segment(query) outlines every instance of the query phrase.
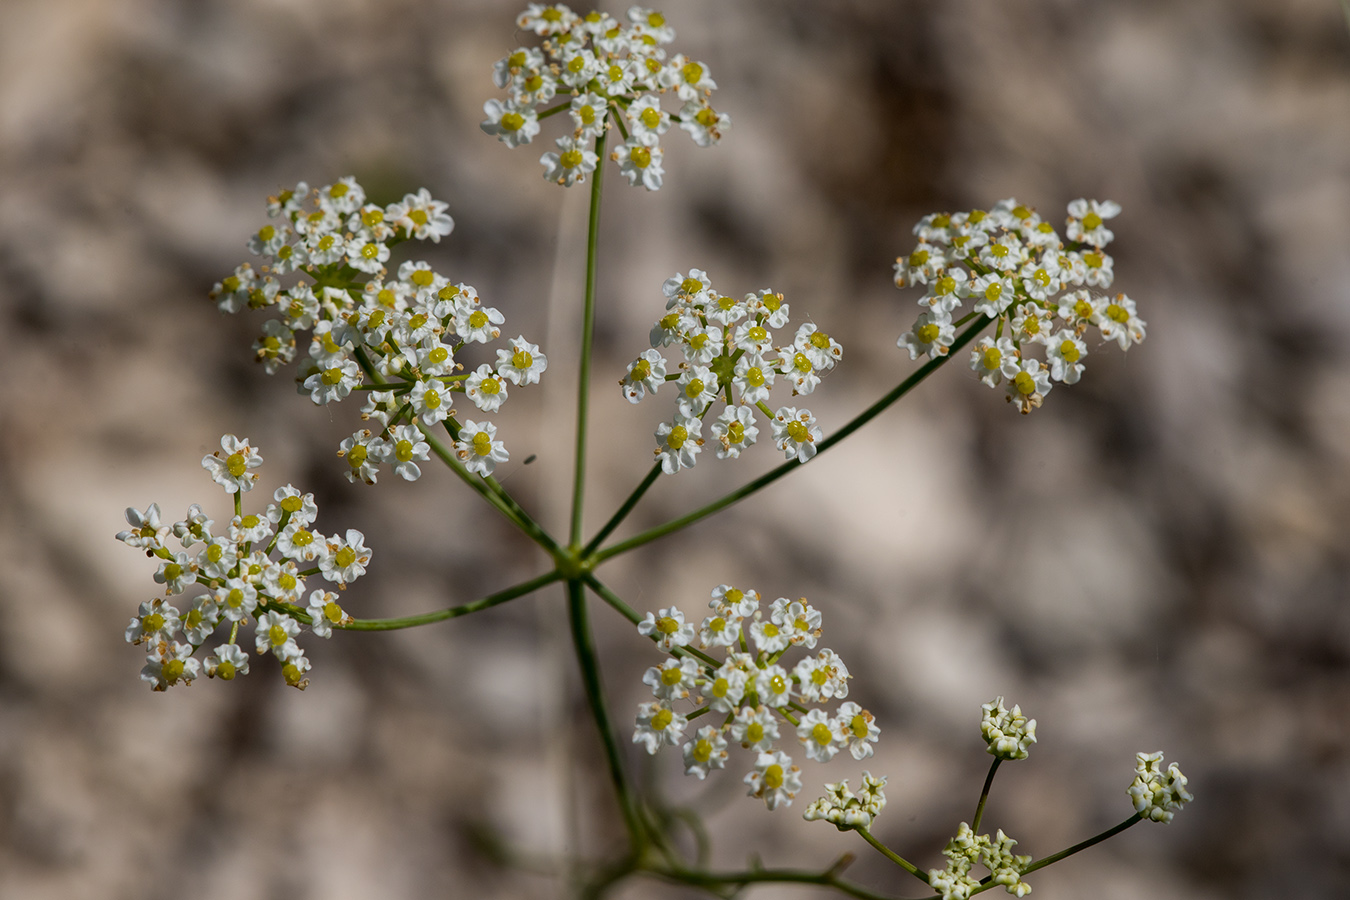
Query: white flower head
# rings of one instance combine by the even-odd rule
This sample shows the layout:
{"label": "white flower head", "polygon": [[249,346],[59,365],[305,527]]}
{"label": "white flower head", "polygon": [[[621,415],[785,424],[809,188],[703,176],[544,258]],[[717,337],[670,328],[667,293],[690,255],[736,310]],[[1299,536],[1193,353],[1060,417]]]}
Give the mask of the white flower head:
{"label": "white flower head", "polygon": [[708,725],[698,729],[694,740],[684,744],[683,753],[686,774],[694,776],[703,781],[711,770],[724,768],[727,758],[727,743],[716,726]]}
{"label": "white flower head", "polygon": [[1016,704],[1011,710],[1005,709],[1001,695],[993,701],[982,705],[983,714],[981,724],[981,731],[990,754],[1005,760],[1018,760],[1027,758],[1030,744],[1036,742],[1036,720],[1024,717]]}

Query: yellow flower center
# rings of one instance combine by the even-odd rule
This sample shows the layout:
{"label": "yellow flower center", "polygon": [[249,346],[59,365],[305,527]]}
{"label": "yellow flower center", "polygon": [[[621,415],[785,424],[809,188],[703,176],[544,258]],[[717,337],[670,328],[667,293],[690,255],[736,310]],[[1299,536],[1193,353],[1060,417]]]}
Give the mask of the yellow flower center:
{"label": "yellow flower center", "polygon": [[862,713],[854,716],[850,724],[850,729],[855,736],[859,738],[866,738],[869,731],[869,724],[866,718]]}
{"label": "yellow flower center", "polygon": [[940,334],[940,326],[930,322],[920,327],[915,329],[915,336],[918,341],[926,344],[931,343],[937,339]]}
{"label": "yellow flower center", "polygon": [[581,107],[577,111],[583,125],[590,125],[594,123],[595,117],[595,112],[594,107],[588,104]]}
{"label": "yellow flower center", "polygon": [[1076,363],[1080,357],[1080,352],[1076,344],[1071,340],[1066,339],[1060,343],[1060,355],[1068,363]]}
{"label": "yellow flower center", "polygon": [[810,433],[808,428],[802,423],[798,421],[794,421],[789,423],[786,430],[789,437],[794,441],[800,444],[810,441]]}
{"label": "yellow flower center", "polygon": [[678,666],[662,669],[661,680],[664,685],[668,687],[680,683],[683,677],[682,671]]}
{"label": "yellow flower center", "polygon": [[1106,311],[1109,318],[1118,323],[1123,324],[1127,322],[1129,318],[1129,314],[1125,307],[1115,303],[1109,304]]}
{"label": "yellow flower center", "polygon": [[1036,389],[1035,379],[1027,372],[1022,371],[1014,377],[1014,383],[1017,391],[1021,394],[1025,396],[1033,394]]}
{"label": "yellow flower center", "polygon": [[756,743],[762,740],[764,736],[764,727],[758,722],[751,722],[746,729],[746,738],[749,743]]}
{"label": "yellow flower center", "polygon": [[480,386],[481,393],[491,396],[500,392],[501,388],[500,382],[494,378],[488,377],[483,380]]}
{"label": "yellow flower center", "polygon": [[729,426],[727,430],[727,437],[729,442],[734,444],[743,442],[745,438],[744,426],[738,421],[734,421]]}
{"label": "yellow flower center", "polygon": [[368,452],[365,446],[357,444],[347,453],[347,460],[352,469],[359,469],[366,461],[368,457]]}
{"label": "yellow flower center", "polygon": [[686,83],[693,85],[697,84],[702,78],[704,73],[703,66],[696,62],[691,61],[686,63],[681,70],[682,75]]}
{"label": "yellow flower center", "polygon": [[336,624],[340,623],[344,617],[343,609],[335,602],[329,600],[324,607],[324,615],[331,623]]}
{"label": "yellow flower center", "polygon": [[485,456],[490,454],[492,450],[492,440],[489,434],[484,431],[480,431],[472,438],[472,444],[475,454],[481,456]]}
{"label": "yellow flower center", "polygon": [[236,667],[228,661],[220,661],[216,669],[216,676],[222,680],[227,681],[232,681],[236,674]]}
{"label": "yellow flower center", "polygon": [[523,127],[525,120],[521,114],[514,112],[507,112],[500,118],[500,125],[505,131],[514,132]]}
{"label": "yellow flower center", "polygon": [[780,765],[774,764],[768,767],[765,772],[763,778],[764,785],[769,789],[776,790],[783,786],[784,778],[784,771]]}
{"label": "yellow flower center", "polygon": [[657,629],[662,633],[668,635],[676,633],[679,630],[680,624],[674,617],[666,616],[661,618],[657,622]]}
{"label": "yellow flower center", "polygon": [[340,383],[343,378],[343,370],[339,367],[333,367],[324,371],[321,376],[322,382],[327,385],[334,386]]}
{"label": "yellow flower center", "polygon": [[1001,351],[995,347],[988,347],[983,350],[981,357],[983,366],[987,369],[991,371],[998,369],[1001,364],[1002,358]]}
{"label": "yellow flower center", "polygon": [[645,168],[649,166],[651,161],[651,152],[645,147],[640,146],[632,148],[630,154],[630,158],[635,166],[639,168]]}
{"label": "yellow flower center", "polygon": [[651,720],[651,726],[654,731],[663,731],[670,725],[673,720],[673,714],[671,710],[663,708],[655,713]]}
{"label": "yellow flower center", "polygon": [[516,350],[512,358],[512,365],[516,368],[522,370],[527,370],[531,368],[533,364],[533,358],[530,352],[523,350]]}
{"label": "yellow flower center", "polygon": [[[667,438],[667,445],[672,449],[679,449],[688,438],[688,431],[684,426],[676,425],[672,429]],[[672,619],[664,619],[663,622],[668,621],[674,622]]]}
{"label": "yellow flower center", "polygon": [[642,123],[649,129],[654,129],[660,124],[661,118],[660,113],[656,108],[648,106],[642,111],[639,117]]}
{"label": "yellow flower center", "polygon": [[395,445],[395,456],[401,462],[406,462],[412,459],[413,455],[414,446],[412,442],[407,440],[398,440]]}
{"label": "yellow flower center", "polygon": [[811,737],[817,744],[824,745],[830,744],[832,740],[832,736],[827,726],[823,723],[818,723],[811,729]]}
{"label": "yellow flower center", "polygon": [[1097,213],[1093,212],[1089,212],[1082,220],[1082,226],[1085,231],[1091,231],[1096,229],[1102,225],[1103,221]]}
{"label": "yellow flower center", "polygon": [[241,452],[236,452],[228,457],[226,461],[226,468],[230,475],[234,477],[239,477],[243,475],[247,468],[247,463],[245,455]]}
{"label": "yellow flower center", "polygon": [[268,639],[271,646],[276,647],[283,645],[288,639],[287,631],[279,625],[272,625],[268,632]]}
{"label": "yellow flower center", "polygon": [[563,167],[570,169],[579,166],[583,161],[583,156],[582,152],[576,149],[570,149],[560,155],[560,162]]}
{"label": "yellow flower center", "polygon": [[713,748],[710,742],[705,739],[699,739],[693,748],[692,755],[697,762],[706,763],[711,757]]}
{"label": "yellow flower center", "polygon": [[337,566],[341,568],[345,568],[353,564],[356,560],[356,552],[350,547],[345,546],[339,550],[335,556],[334,560]]}
{"label": "yellow flower center", "polygon": [[143,633],[149,634],[159,630],[164,626],[164,617],[158,613],[153,613],[143,618],[142,623],[142,627]]}

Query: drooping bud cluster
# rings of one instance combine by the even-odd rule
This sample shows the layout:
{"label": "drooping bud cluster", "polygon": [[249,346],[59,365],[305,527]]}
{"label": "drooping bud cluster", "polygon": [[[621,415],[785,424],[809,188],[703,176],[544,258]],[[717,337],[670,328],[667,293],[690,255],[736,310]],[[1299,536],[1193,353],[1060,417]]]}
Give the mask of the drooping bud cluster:
{"label": "drooping bud cluster", "polygon": [[887,781],[886,777],[874,777],[868,772],[864,772],[859,794],[855,795],[849,788],[848,780],[826,785],[827,794],[811,803],[804,812],[803,818],[808,821],[823,820],[832,823],[841,831],[857,828],[867,829],[885,806],[886,800],[883,789]]}
{"label": "drooping bud cluster", "polygon": [[[898,258],[894,270],[896,287],[926,286],[917,322],[897,343],[914,358],[946,356],[960,326],[982,315],[996,322],[994,336],[983,338],[971,352],[970,366],[990,388],[1005,387],[1007,397],[1023,414],[1040,405],[1055,383],[1077,384],[1084,369],[1089,329],[1125,350],[1144,339],[1146,323],[1138,317],[1134,302],[1125,295],[1105,296],[1113,281],[1113,260],[1103,249],[1115,237],[1104,222],[1120,213],[1119,204],[1078,199],[1069,204],[1065,244],[1051,224],[1013,198],[998,202],[992,209],[928,215],[913,228],[920,242],[908,256]],[[970,301],[974,310],[957,318],[964,301]]]}
{"label": "drooping bud cluster", "polygon": [[1036,742],[1036,720],[1024,717],[1016,704],[1010,711],[1004,707],[1001,695],[993,701],[982,705],[981,733],[988,745],[987,752],[1003,760],[1019,760],[1027,758],[1030,744]]}
{"label": "drooping bud cluster", "polygon": [[[794,646],[814,651],[821,634],[821,613],[804,600],[774,600],[765,618],[759,593],[723,584],[711,592],[710,613],[697,628],[675,606],[651,613],[637,626],[640,633],[654,639],[672,657],[645,672],[644,682],[651,687],[656,700],[640,705],[633,739],[654,755],[662,746],[683,744],[686,773],[701,779],[726,765],[728,738],[756,754],[754,768],[744,778],[751,796],[762,799],[770,810],[790,804],[802,785],[798,767],[778,746],[793,733],[808,759],[826,763],[845,747],[857,761],[871,756],[880,732],[871,713],[851,701],[841,703],[832,717],[822,705],[847,697],[849,672],[841,659],[829,648],[803,658],[789,669],[778,662]],[[707,714],[717,720],[684,739],[692,719]],[[697,641],[703,649],[726,648],[724,661],[687,650]],[[689,701],[697,708],[686,715],[675,708],[680,701]]]}
{"label": "drooping bud cluster", "polygon": [[1128,791],[1137,814],[1156,822],[1170,823],[1176,811],[1194,798],[1186,789],[1188,781],[1174,762],[1163,771],[1163,753],[1159,751],[1152,753],[1138,752],[1136,759],[1136,776]]}
{"label": "drooping bud cluster", "polygon": [[[556,140],[557,149],[541,156],[545,178],[567,187],[583,181],[599,164],[594,142],[614,123],[625,140],[609,154],[631,186],[641,183],[649,192],[660,189],[664,177],[660,139],[675,119],[700,148],[713,145],[730,126],[730,117],[713,109],[708,100],[716,87],[706,65],[679,54],[668,58],[665,48],[676,36],[661,12],[637,6],[628,9],[626,24],[598,10],[579,16],[563,4],[532,4],[516,19],[519,28],[545,38],[541,48],[521,47],[495,64],[494,83],[509,93],[505,102],[495,99],[485,102],[482,129],[512,148],[531,142],[540,130],[539,119],[567,110],[574,130]],[[673,96],[681,103],[674,115],[661,107],[662,96]]]}
{"label": "drooping bud cluster", "polygon": [[[154,581],[165,586],[165,596],[142,603],[126,629],[126,640],[149,651],[141,676],[156,692],[197,679],[202,673],[228,681],[249,671],[249,654],[237,644],[240,625],[253,624],[255,651],[277,657],[286,683],[304,689],[310,664],[296,640],[305,624],[319,637],[329,637],[333,628],[353,621],[339,603],[339,594],[322,586],[306,594],[306,579],[317,575],[339,591],[365,573],[372,557],[361,532],[350,528],[342,535],[325,536],[312,527],[318,513],[313,497],[288,485],[278,489],[262,514],[243,512],[242,494],[253,489],[262,457],[248,440],[225,434],[221,450],[204,457],[202,465],[225,490],[236,497],[236,514],[220,529],[198,504],[192,504],[185,519],[170,525],[162,523],[159,505],[152,503],[144,513],[130,508],[125,513],[130,529],[119,533],[117,539],[159,561]],[[201,661],[194,657],[221,627],[229,627],[229,637]],[[176,539],[182,550],[170,549],[170,538]]]}
{"label": "drooping bud cluster", "polygon": [[[354,393],[365,400],[360,416],[375,426],[355,431],[340,447],[350,481],[374,484],[382,464],[409,481],[421,477],[418,462],[430,458],[423,432],[442,423],[454,441],[454,456],[469,470],[486,477],[509,456],[492,423],[460,420],[452,406],[455,393],[464,393],[481,412],[495,413],[507,399],[509,387],[537,383],[548,362],[537,346],[519,336],[496,350],[496,365],[484,362],[470,372],[455,358],[473,343],[488,345],[501,337],[502,313],[483,304],[473,286],[452,282],[422,261],[403,261],[392,275],[386,267],[393,246],[410,239],[438,241],[454,227],[444,202],[433,200],[425,188],[385,207],[368,203],[363,188],[350,176],[313,192],[303,183],[270,199],[268,212],[280,222],[263,227],[249,242],[250,251],[264,258],[260,273],[247,262],[214,286],[211,297],[223,312],[272,308],[278,317],[265,322],[253,351],[270,374],[300,357],[297,385],[318,405],[344,400]],[[284,287],[279,276],[301,273],[292,285]]]}
{"label": "drooping bud cluster", "polygon": [[956,836],[951,839],[943,852],[948,861],[946,869],[933,869],[929,871],[929,884],[945,900],[967,900],[980,885],[980,881],[970,874],[974,865],[979,864],[989,869],[992,883],[1003,885],[1007,892],[1020,898],[1031,892],[1031,886],[1020,879],[1021,875],[1032,861],[1031,856],[1014,856],[1010,850],[1018,843],[999,830],[992,840],[988,835],[976,835],[967,823],[962,822]]}
{"label": "drooping bud cluster", "polygon": [[[716,442],[717,458],[736,458],[759,437],[756,409],[769,419],[772,440],[786,458],[806,462],[814,456],[823,434],[809,410],[786,405],[773,411],[766,401],[775,384],[789,386],[793,396],[809,394],[842,357],[842,347],[812,323],[801,324],[790,343],[778,343],[772,330],[789,327],[789,307],[782,295],[767,289],[746,295],[742,301],[716,292],[705,272],[692,268],[687,276],[679,272],[662,285],[668,313],[652,327],[651,347],[630,364],[620,385],[626,399],[635,404],[670,380],[676,382],[676,412],[672,421],[658,426],[655,455],[668,475],[693,465],[709,437]],[[673,372],[657,347],[677,346],[685,358]],[[725,405],[704,436],[703,426],[715,402],[721,400]]]}

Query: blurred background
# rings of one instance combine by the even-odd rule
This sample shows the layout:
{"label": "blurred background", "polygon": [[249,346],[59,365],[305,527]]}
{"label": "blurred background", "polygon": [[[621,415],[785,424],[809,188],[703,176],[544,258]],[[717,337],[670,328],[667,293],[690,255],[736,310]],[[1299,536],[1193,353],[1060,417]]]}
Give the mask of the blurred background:
{"label": "blurred background", "polygon": [[[600,574],[639,611],[675,604],[696,619],[719,581],[812,601],[883,732],[876,759],[806,765],[804,797],[774,814],[742,796],[748,753],[704,784],[682,777],[678,754],[630,760],[648,788],[707,815],[717,863],[824,866],[851,848],[854,878],[892,896],[921,893],[855,838],[799,816],[824,783],[871,770],[891,777],[877,834],[926,868],[973,808],[986,767],[978,705],[1002,694],[1041,723],[1030,760],[1002,768],[986,820],[1041,857],[1124,819],[1135,751],[1162,749],[1188,773],[1196,799],[1169,827],[1148,824],[1032,878],[1037,898],[1326,898],[1350,893],[1350,152],[1350,32],[1334,0],[702,2],[667,5],[679,50],[706,62],[734,128],[714,150],[666,136],[666,189],[651,195],[609,176],[603,212],[589,529],[594,530],[643,475],[669,399],[631,407],[613,386],[661,313],[664,278],[700,266],[730,295],[771,286],[845,346],[844,362],[809,401],[828,433],[914,368],[894,340],[913,323],[916,296],[893,288],[890,269],[920,215],[1020,198],[1057,225],[1076,196],[1117,200],[1116,287],[1136,298],[1150,336],[1127,354],[1094,348],[1084,380],[1023,419],[957,361],[853,439],[746,503],[611,563]],[[263,661],[248,678],[153,694],[136,678],[143,658],[121,635],[137,604],[155,594],[150,562],[113,541],[125,507],[159,502],[171,522],[195,501],[227,519],[228,501],[197,464],[226,431],[251,437],[267,458],[257,500],[288,480],[318,495],[321,530],[362,529],[376,556],[345,604],[358,616],[404,615],[464,602],[545,570],[545,560],[446,472],[353,487],[333,450],[356,426],[355,407],[317,408],[251,362],[260,316],[222,317],[204,295],[242,260],[271,192],[354,174],[384,203],[422,185],[450,204],[455,233],[418,251],[451,277],[472,284],[551,359],[544,385],[517,393],[497,420],[513,456],[497,475],[546,525],[565,532],[587,195],[547,184],[536,160],[562,126],[546,121],[542,142],[512,152],[478,130],[493,62],[524,41],[511,24],[521,4],[481,0],[5,0],[0,10],[0,370],[8,389],[0,448],[0,896],[8,898],[557,897],[566,882],[529,869],[569,854],[617,853],[620,834],[580,692],[559,589],[425,630],[307,641],[316,668],[303,695]],[[659,481],[621,535],[684,513],[778,462],[769,447]],[[624,741],[656,652],[605,606],[592,612]],[[752,896],[820,896],[819,892],[766,885]],[[633,882],[620,897],[666,895],[654,882]],[[529,857],[502,866],[502,846]]]}

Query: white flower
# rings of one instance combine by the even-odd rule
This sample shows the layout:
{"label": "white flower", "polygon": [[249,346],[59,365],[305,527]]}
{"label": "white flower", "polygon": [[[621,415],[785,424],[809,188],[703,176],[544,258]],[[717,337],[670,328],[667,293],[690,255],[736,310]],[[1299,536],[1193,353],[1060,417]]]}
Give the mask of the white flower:
{"label": "white flower", "polygon": [[219,678],[224,681],[231,681],[238,675],[249,674],[249,658],[246,652],[236,644],[231,643],[217,646],[212,655],[205,660],[205,670],[208,677]]}
{"label": "white flower", "polygon": [[949,313],[934,310],[920,314],[913,328],[898,339],[897,345],[908,350],[911,360],[925,354],[934,359],[947,354],[950,345],[955,339],[955,330]]}
{"label": "white flower", "polygon": [[487,412],[497,412],[508,397],[507,387],[503,379],[499,378],[489,364],[483,363],[465,380],[465,392],[469,399],[481,410]]}
{"label": "white flower", "polygon": [[274,611],[267,611],[257,618],[255,629],[255,649],[260,655],[270,651],[280,660],[287,661],[303,654],[295,641],[300,629],[299,622],[287,615]]}
{"label": "white flower", "polygon": [[569,135],[556,138],[557,151],[550,151],[543,154],[539,162],[545,167],[544,178],[564,186],[570,186],[584,180],[586,175],[594,172],[598,162],[598,156],[577,139]]}
{"label": "white flower", "polygon": [[793,645],[802,645],[809,649],[814,649],[821,632],[822,614],[803,599],[791,602],[786,598],[780,598],[771,605],[771,618]]}
{"label": "white flower", "polygon": [[642,743],[649,754],[654,754],[664,745],[677,745],[687,724],[687,718],[671,709],[668,702],[662,701],[654,702],[640,704],[636,722],[636,728],[633,738],[633,743]]}
{"label": "white flower", "polygon": [[652,688],[654,696],[662,700],[671,701],[688,699],[690,691],[701,672],[701,667],[695,659],[687,657],[681,659],[672,657],[658,666],[649,668],[643,676],[643,682]]}
{"label": "white flower", "polygon": [[796,730],[797,738],[804,746],[807,757],[818,762],[828,762],[840,749],[836,742],[833,724],[823,709],[811,709],[801,718]]}
{"label": "white flower", "polygon": [[626,375],[620,382],[623,394],[630,403],[637,403],[644,397],[646,392],[656,393],[658,389],[665,381],[667,362],[657,350],[652,349],[644,352],[639,358],[629,365]]}
{"label": "white flower", "polygon": [[760,670],[755,677],[755,690],[761,701],[771,707],[780,708],[787,706],[792,701],[792,684],[789,673],[778,664],[771,664]]}
{"label": "white flower", "polygon": [[824,649],[814,657],[808,657],[802,660],[794,667],[793,674],[799,685],[799,691],[803,699],[812,702],[820,702],[831,699],[841,699],[848,694],[847,680],[850,676],[847,668],[835,652],[829,649]]}
{"label": "white flower", "polygon": [[790,460],[795,457],[799,463],[804,463],[813,458],[817,451],[817,444],[823,437],[823,433],[815,424],[814,416],[806,408],[799,411],[793,407],[783,407],[777,410],[771,424],[775,445],[785,453],[785,457]]}
{"label": "white flower", "polygon": [[431,427],[445,420],[449,414],[453,398],[449,390],[439,381],[433,379],[417,381],[408,394],[413,410],[424,425]]}
{"label": "white flower", "polygon": [[495,99],[489,99],[484,105],[484,111],[488,118],[479,125],[486,134],[497,136],[501,142],[512,148],[524,144],[528,144],[540,130],[537,114],[534,109],[513,102],[503,103]]}
{"label": "white flower", "polygon": [[509,460],[509,454],[502,441],[496,440],[496,426],[489,422],[478,423],[471,420],[466,420],[460,430],[460,439],[454,443],[455,454],[468,470],[485,478],[491,476],[497,464]]}
{"label": "white flower", "polygon": [[716,712],[724,714],[734,713],[738,709],[748,684],[749,676],[734,660],[728,660],[715,672],[706,678],[701,688],[701,694],[709,702],[710,708]]}
{"label": "white flower", "polygon": [[340,443],[338,456],[346,459],[349,467],[344,474],[351,483],[362,482],[373,485],[377,480],[378,470],[375,464],[381,459],[383,442],[373,437],[370,431],[364,429],[354,433]]}
{"label": "white flower", "polygon": [[358,364],[352,359],[341,359],[309,376],[304,382],[304,388],[309,391],[311,399],[314,403],[321,405],[344,399],[356,388],[362,384],[362,373]]}
{"label": "white flower", "polygon": [[1099,201],[1080,198],[1068,204],[1068,216],[1065,234],[1069,240],[1089,244],[1100,249],[1113,240],[1114,234],[1104,226],[1104,221],[1114,217],[1121,212],[1121,207],[1113,201]]}
{"label": "white flower", "polygon": [[161,510],[157,503],[151,503],[144,514],[133,508],[125,509],[125,517],[132,530],[117,533],[116,539],[125,543],[130,547],[152,551],[162,548],[171,530],[169,526],[160,522]]}
{"label": "white flower", "polygon": [[1016,295],[1016,288],[1011,280],[996,273],[991,273],[979,276],[969,283],[967,288],[969,296],[977,300],[973,308],[977,311],[992,318],[1001,314],[1011,303]]}
{"label": "white flower", "polygon": [[544,354],[539,352],[539,347],[525,340],[522,335],[510,341],[512,350],[501,349],[497,350],[498,362],[497,370],[499,374],[517,385],[539,383],[540,375],[547,369],[547,360]]}
{"label": "white flower", "polygon": [[308,529],[303,522],[293,520],[278,533],[276,548],[284,557],[301,562],[312,562],[321,558],[328,550],[325,538],[321,533]]}
{"label": "white flower", "polygon": [[724,113],[719,113],[710,106],[696,100],[692,100],[684,104],[679,114],[681,129],[685,130],[699,147],[708,147],[718,142],[731,125],[730,117]]}
{"label": "white flower", "polygon": [[382,447],[382,462],[392,465],[395,473],[409,482],[419,479],[421,473],[417,461],[429,460],[430,447],[418,429],[410,425],[401,425],[391,430],[389,440],[385,441]]}
{"label": "white flower", "polygon": [[284,517],[289,524],[298,524],[305,525],[313,523],[317,517],[317,507],[312,493],[302,493],[288,483],[274,492],[275,504],[268,504],[267,517],[274,525],[279,525]]}
{"label": "white flower", "polygon": [[181,623],[177,609],[160,598],[141,603],[137,615],[131,619],[125,631],[126,642],[135,644],[148,643],[153,646],[161,642],[170,641],[179,630]]}
{"label": "white flower", "polygon": [[688,468],[694,465],[703,442],[701,438],[701,421],[695,417],[677,413],[673,423],[661,423],[654,434],[659,445],[655,452],[665,474],[673,474],[683,468]]}
{"label": "white flower", "polygon": [[699,729],[694,740],[684,744],[683,753],[686,774],[695,776],[700,780],[704,780],[710,770],[724,768],[727,757],[727,743],[715,726],[707,725]]}
{"label": "white flower", "polygon": [[593,140],[605,131],[608,102],[606,98],[597,94],[586,92],[573,98],[569,111],[577,130],[577,139],[584,141]]}
{"label": "white flower", "polygon": [[333,626],[347,623],[353,621],[352,617],[345,612],[338,603],[339,595],[331,591],[315,590],[310,594],[306,611],[311,619],[311,627],[314,634],[323,638],[330,638]]}
{"label": "white flower", "polygon": [[631,185],[641,184],[649,191],[660,190],[664,174],[662,164],[663,152],[652,137],[644,139],[635,134],[611,153],[611,158],[619,163],[621,172]]}
{"label": "white flower", "polygon": [[686,623],[682,612],[676,607],[662,608],[656,613],[649,612],[646,617],[637,627],[640,634],[655,637],[661,650],[668,652],[674,647],[690,645],[696,635],[696,631],[692,623]]}
{"label": "white flower", "polygon": [[181,681],[189,684],[200,675],[200,663],[191,657],[195,649],[190,645],[175,642],[165,648],[163,654],[155,653],[147,656],[147,661],[140,674],[141,679],[149,683],[154,691],[163,691]]}
{"label": "white flower", "polygon": [[774,382],[774,371],[756,354],[748,352],[737,361],[734,371],[733,385],[738,392],[741,404],[751,406],[767,399]]}
{"label": "white flower", "polygon": [[1128,791],[1136,811],[1142,817],[1156,822],[1169,823],[1182,805],[1192,800],[1194,796],[1186,791],[1188,781],[1174,762],[1163,772],[1163,753],[1159,751],[1152,753],[1138,753],[1136,759],[1136,776]]}
{"label": "white flower", "polygon": [[706,366],[696,365],[687,369],[676,382],[678,393],[678,405],[681,415],[688,417],[699,417],[712,401],[716,399],[720,387],[717,376]]}
{"label": "white flower", "polygon": [[718,458],[738,458],[742,450],[755,444],[759,431],[755,423],[755,407],[743,405],[727,405],[711,427],[712,435],[718,444],[717,453]]}
{"label": "white flower", "polygon": [[166,586],[166,594],[179,594],[196,581],[197,567],[189,561],[186,553],[178,552],[160,562],[158,570],[153,577],[155,582]]}
{"label": "white flower", "polygon": [[763,799],[770,810],[789,805],[802,786],[798,767],[793,765],[790,757],[780,751],[760,752],[756,761],[755,770],[745,776],[744,781],[749,787],[749,795]]}
{"label": "white flower", "polygon": [[213,592],[213,601],[224,616],[232,622],[237,622],[245,620],[252,615],[258,604],[257,590],[253,585],[240,578],[230,578],[225,581],[224,585]]}
{"label": "white flower", "polygon": [[763,751],[771,749],[774,741],[780,738],[777,722],[769,708],[761,704],[758,708],[743,707],[736,713],[730,728],[730,732],[733,738],[741,743],[744,748]]}
{"label": "white flower", "polygon": [[980,380],[991,388],[996,386],[1005,378],[1014,378],[1021,370],[1019,363],[1019,354],[1011,339],[1007,337],[995,339],[985,336],[971,352],[970,368],[980,376]]}
{"label": "white flower", "polygon": [[988,745],[988,753],[1004,760],[1018,760],[1027,758],[1029,745],[1036,742],[1036,720],[1024,717],[1016,704],[1010,711],[1004,707],[1001,695],[993,701],[982,705],[983,714],[980,731]]}
{"label": "white flower", "polygon": [[835,719],[830,724],[839,740],[846,745],[855,760],[860,760],[874,755],[872,744],[878,741],[880,732],[872,714],[852,701],[848,701],[840,705]]}
{"label": "white flower", "polygon": [[1124,294],[1119,294],[1103,309],[1104,313],[1097,324],[1104,338],[1117,341],[1122,350],[1127,350],[1133,344],[1144,340],[1146,323],[1138,317],[1134,302]]}
{"label": "white flower", "polygon": [[261,466],[263,461],[259,452],[251,446],[247,439],[241,439],[232,434],[225,434],[221,439],[222,450],[203,457],[202,465],[211,475],[213,479],[229,493],[246,492],[252,489],[258,478],[257,474],[248,470]]}
{"label": "white flower", "polygon": [[1078,383],[1085,366],[1080,361],[1082,357],[1087,355],[1087,345],[1071,331],[1066,330],[1057,334],[1048,343],[1046,353],[1052,379],[1068,384]]}
{"label": "white flower", "polygon": [[1031,409],[1040,406],[1044,397],[1051,390],[1050,373],[1038,360],[1033,358],[1020,360],[1020,371],[1007,384],[1007,398],[1010,402],[1015,401],[1023,414],[1029,413]]}
{"label": "white flower", "polygon": [[365,574],[373,554],[364,544],[364,536],[359,530],[347,529],[344,541],[336,538],[329,540],[327,551],[320,559],[320,568],[324,578],[329,581],[344,584],[350,583]]}

